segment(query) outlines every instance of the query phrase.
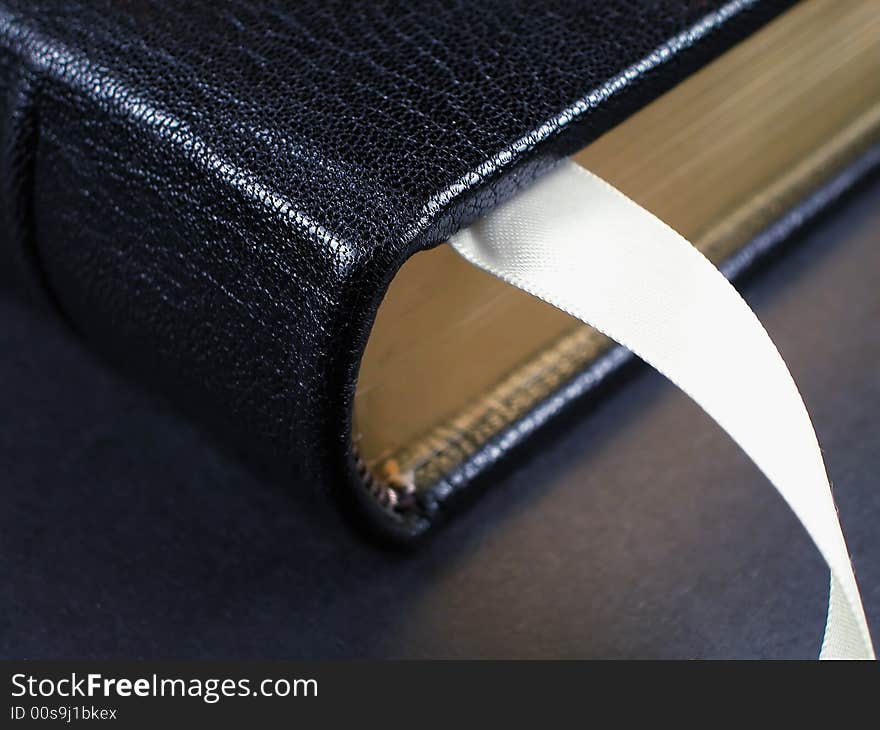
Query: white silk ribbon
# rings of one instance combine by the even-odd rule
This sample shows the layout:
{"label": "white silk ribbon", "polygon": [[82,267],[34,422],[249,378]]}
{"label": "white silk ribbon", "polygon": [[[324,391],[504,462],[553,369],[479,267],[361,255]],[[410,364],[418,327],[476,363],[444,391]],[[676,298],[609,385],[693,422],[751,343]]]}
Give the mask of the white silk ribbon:
{"label": "white silk ribbon", "polygon": [[827,621],[819,658],[874,658],[874,652],[862,604],[815,432],[800,394],[780,354],[751,309],[716,267],[675,231],[601,179],[568,160],[513,198],[453,237],[449,243],[470,263],[582,320],[617,341],[665,375],[709,414],[738,444],[777,489],[804,526],[830,568],[831,582]]}

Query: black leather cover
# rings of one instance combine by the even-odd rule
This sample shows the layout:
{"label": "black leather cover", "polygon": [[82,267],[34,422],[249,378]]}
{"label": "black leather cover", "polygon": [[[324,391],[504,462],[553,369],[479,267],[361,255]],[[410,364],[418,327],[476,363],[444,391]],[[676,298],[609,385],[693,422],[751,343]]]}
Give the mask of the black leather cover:
{"label": "black leather cover", "polygon": [[436,2],[371,3],[277,0],[0,0],[0,177],[2,181],[3,268],[7,278],[23,283],[106,356],[160,389],[256,462],[302,488],[326,486],[367,512],[387,533],[406,538],[424,531],[430,521],[416,509],[394,515],[376,507],[360,482],[350,446],[350,410],[359,359],[379,301],[400,264],[415,251],[442,242],[449,234],[603,132],[779,13],[789,2],[694,0],[551,2],[492,0],[469,3]]}

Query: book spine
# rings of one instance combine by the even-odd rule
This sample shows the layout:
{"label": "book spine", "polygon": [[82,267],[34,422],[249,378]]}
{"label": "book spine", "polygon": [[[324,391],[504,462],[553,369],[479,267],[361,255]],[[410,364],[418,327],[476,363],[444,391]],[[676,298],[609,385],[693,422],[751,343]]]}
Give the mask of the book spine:
{"label": "book spine", "polygon": [[347,415],[356,357],[351,328],[368,329],[343,298],[364,293],[347,278],[358,274],[358,266],[344,268],[316,238],[321,232],[296,223],[294,213],[278,205],[278,196],[251,173],[209,149],[188,120],[150,98],[150,88],[138,87],[124,69],[108,69],[92,62],[87,55],[43,34],[0,4],[0,282],[53,312],[106,360],[162,395],[256,468],[312,502],[320,486],[348,485],[348,469],[353,469]]}

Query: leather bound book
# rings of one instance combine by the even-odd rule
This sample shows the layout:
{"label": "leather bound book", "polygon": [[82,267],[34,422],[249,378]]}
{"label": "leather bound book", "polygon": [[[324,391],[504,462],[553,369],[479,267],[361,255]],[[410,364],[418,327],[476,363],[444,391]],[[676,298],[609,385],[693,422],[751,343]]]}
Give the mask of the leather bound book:
{"label": "leather bound book", "polygon": [[409,542],[443,519],[497,464],[577,401],[588,398],[629,356],[590,328],[469,266],[444,244],[448,237],[571,155],[686,235],[730,276],[737,275],[874,169],[880,160],[880,22],[873,0],[784,2],[765,0],[554,1],[360,3],[277,0],[0,0],[0,259],[3,282],[66,324],[110,362],[157,390],[254,464],[297,489],[325,489],[382,536]]}

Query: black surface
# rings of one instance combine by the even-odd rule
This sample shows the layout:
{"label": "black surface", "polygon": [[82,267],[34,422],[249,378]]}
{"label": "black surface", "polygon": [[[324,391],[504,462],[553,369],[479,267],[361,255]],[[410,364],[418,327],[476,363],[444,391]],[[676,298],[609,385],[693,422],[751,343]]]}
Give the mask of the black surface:
{"label": "black surface", "polygon": [[[80,345],[10,302],[0,306],[0,490],[0,601],[0,654],[7,657],[296,658],[363,657],[814,657],[821,632],[827,588],[827,571],[796,521],[763,478],[712,423],[658,375],[643,371],[590,414],[574,420],[509,469],[480,501],[411,556],[383,552],[358,540],[329,510],[303,511],[287,491],[253,478],[158,403],[100,367]],[[880,186],[874,185],[845,206],[744,290],[779,346],[805,396],[823,447],[871,623],[880,628],[880,427]]]}
{"label": "black surface", "polygon": [[[378,301],[395,270],[412,252],[443,240],[466,220],[495,204],[562,156],[575,151],[790,5],[789,0],[521,1],[359,3],[307,0],[0,0],[0,162],[2,235],[24,250],[13,252],[79,333],[116,362],[165,391],[259,465],[287,475],[292,483],[331,486],[376,513],[352,467],[349,415],[357,365]],[[404,534],[423,530],[428,522],[413,510],[379,515]]]}

